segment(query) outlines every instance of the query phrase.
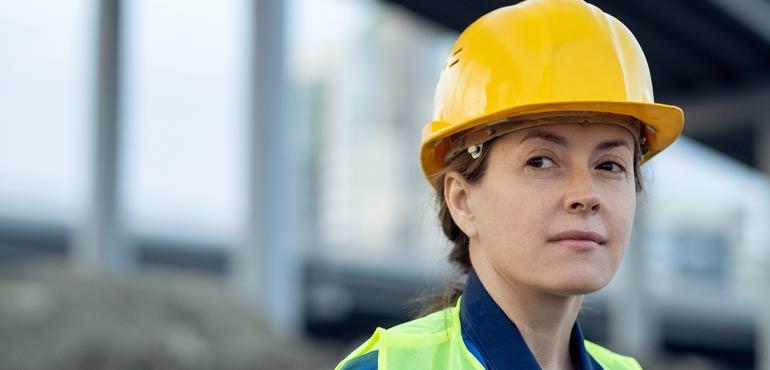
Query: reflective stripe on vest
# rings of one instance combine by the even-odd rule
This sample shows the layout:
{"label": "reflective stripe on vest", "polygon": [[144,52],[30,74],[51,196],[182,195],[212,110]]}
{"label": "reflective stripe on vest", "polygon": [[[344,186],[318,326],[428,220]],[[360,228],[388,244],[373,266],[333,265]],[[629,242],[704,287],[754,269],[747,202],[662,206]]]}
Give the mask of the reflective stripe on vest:
{"label": "reflective stripe on vest", "polygon": [[[372,336],[349,355],[335,369],[342,370],[349,361],[372,351],[379,351],[378,360],[378,370],[430,369],[441,370],[484,370],[484,368],[467,348],[462,338],[459,314],[460,300],[454,306],[418,319],[401,324],[390,329],[377,328]],[[584,343],[587,351],[605,370],[641,370],[640,365],[633,358],[620,355],[587,340]]]}

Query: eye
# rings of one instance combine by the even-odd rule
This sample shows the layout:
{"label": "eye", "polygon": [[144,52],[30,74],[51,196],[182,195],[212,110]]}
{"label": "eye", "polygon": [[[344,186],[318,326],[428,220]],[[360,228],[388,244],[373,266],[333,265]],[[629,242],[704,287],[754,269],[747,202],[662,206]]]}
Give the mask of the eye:
{"label": "eye", "polygon": [[539,169],[557,167],[554,161],[547,157],[541,156],[531,158],[527,161],[527,165],[531,167]]}
{"label": "eye", "polygon": [[602,163],[596,168],[604,171],[608,171],[614,173],[621,173],[626,172],[626,171],[625,167],[624,167],[618,163],[613,161],[606,161]]}

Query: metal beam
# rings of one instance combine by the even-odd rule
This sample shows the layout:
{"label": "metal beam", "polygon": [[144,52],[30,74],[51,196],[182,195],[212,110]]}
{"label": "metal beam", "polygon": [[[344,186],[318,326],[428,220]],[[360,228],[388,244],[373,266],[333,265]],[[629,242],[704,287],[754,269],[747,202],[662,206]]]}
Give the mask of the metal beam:
{"label": "metal beam", "polygon": [[[760,170],[764,172],[766,175],[770,176],[770,116],[766,115],[757,120],[759,126],[757,132],[756,142],[754,146],[757,152],[755,154],[756,162]],[[769,305],[767,309],[770,309]]]}
{"label": "metal beam", "polygon": [[726,91],[704,96],[670,99],[669,101],[681,106],[685,113],[685,120],[684,133],[696,136],[730,131],[736,128],[759,124],[765,122],[764,117],[770,104],[770,84],[749,90]]}
{"label": "metal beam", "polygon": [[304,227],[299,210],[300,202],[298,143],[291,136],[291,127],[285,116],[286,93],[284,0],[255,0],[247,3],[254,7],[249,12],[251,29],[249,38],[251,82],[249,88],[249,116],[246,136],[248,157],[246,170],[248,174],[246,217],[241,240],[232,260],[233,281],[237,289],[253,301],[261,311],[275,335],[287,337],[298,335],[301,327],[302,310],[300,245]]}
{"label": "metal beam", "polygon": [[770,3],[762,0],[709,0],[714,4],[744,24],[767,42],[770,43],[770,21],[767,20],[770,15]]}
{"label": "metal beam", "polygon": [[119,120],[120,86],[120,16],[121,0],[102,0],[98,2],[97,59],[97,72],[94,91],[95,100],[93,128],[93,147],[89,169],[90,181],[85,217],[77,230],[71,256],[75,267],[82,272],[90,273],[101,271],[126,272],[133,263],[132,254],[123,235],[120,219],[119,191],[121,182],[119,178],[121,173],[119,166],[120,140]]}
{"label": "metal beam", "polygon": [[[770,290],[764,288],[758,290],[759,299],[760,303],[757,308],[758,317],[756,321],[757,325],[757,337],[755,350],[757,355],[757,360],[756,369],[761,370],[770,370]],[[759,286],[766,287],[770,282],[770,269],[765,268],[761,278],[764,282]],[[765,264],[770,263],[770,253],[766,253],[765,259]],[[770,134],[767,138],[770,139]]]}
{"label": "metal beam", "polygon": [[[760,370],[770,370],[770,290],[765,288],[759,289],[758,294],[760,298],[760,303],[757,308],[758,318],[757,340],[755,349],[757,354],[757,364],[756,368]],[[757,139],[756,147],[758,151],[757,156],[759,167],[763,170],[765,174],[770,175],[770,117],[765,116],[761,122],[762,126],[759,131]],[[770,269],[764,268],[765,273],[760,277],[765,281],[759,286],[766,287],[770,282]],[[770,261],[770,251],[767,251],[764,260],[766,266]],[[765,209],[769,208],[770,204],[765,204]]]}

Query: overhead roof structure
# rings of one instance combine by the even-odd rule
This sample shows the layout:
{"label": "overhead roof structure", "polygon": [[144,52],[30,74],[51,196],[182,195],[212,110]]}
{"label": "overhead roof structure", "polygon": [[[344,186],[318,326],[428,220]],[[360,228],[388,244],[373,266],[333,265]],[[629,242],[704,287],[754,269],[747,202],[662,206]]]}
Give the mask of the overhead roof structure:
{"label": "overhead roof structure", "polygon": [[[770,4],[760,0],[705,0],[678,1],[656,0],[637,1],[591,0],[590,2],[619,19],[632,30],[645,51],[652,74],[657,97],[679,96],[696,91],[703,92],[712,89],[730,89],[747,87],[770,80],[770,24],[767,20],[770,13],[764,13],[765,23],[761,23],[761,12],[770,10]],[[437,1],[429,0],[388,0],[448,28],[459,31],[468,26],[471,22],[487,12],[500,7],[513,4],[519,1],[490,0],[480,1],[454,0]],[[749,18],[752,13],[760,16]]]}

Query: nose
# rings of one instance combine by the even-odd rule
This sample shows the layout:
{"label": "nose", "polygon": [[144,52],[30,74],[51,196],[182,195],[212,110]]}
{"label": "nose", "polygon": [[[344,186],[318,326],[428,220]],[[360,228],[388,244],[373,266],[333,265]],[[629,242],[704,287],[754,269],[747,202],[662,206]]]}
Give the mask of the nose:
{"label": "nose", "polygon": [[577,214],[585,214],[583,213],[596,214],[601,210],[602,206],[601,198],[598,193],[591,175],[588,171],[580,171],[580,174],[574,174],[568,185],[569,188],[564,197],[564,208],[568,213]]}

